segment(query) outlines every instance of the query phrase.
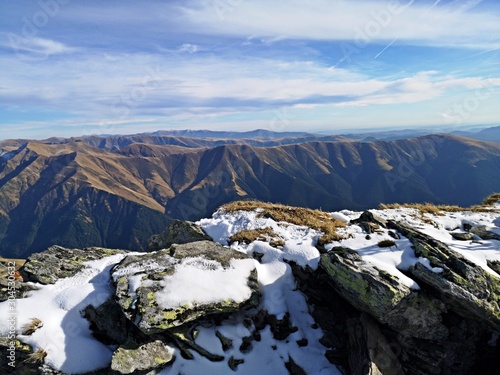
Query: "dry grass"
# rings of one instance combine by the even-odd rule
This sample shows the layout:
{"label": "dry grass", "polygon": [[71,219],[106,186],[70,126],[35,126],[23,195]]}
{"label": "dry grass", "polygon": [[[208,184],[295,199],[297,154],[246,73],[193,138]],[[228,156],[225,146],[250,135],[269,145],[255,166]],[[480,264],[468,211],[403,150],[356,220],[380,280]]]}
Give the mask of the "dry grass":
{"label": "dry grass", "polygon": [[40,319],[36,318],[31,318],[30,322],[24,325],[22,334],[25,335],[32,335],[35,331],[43,326],[43,322]]}
{"label": "dry grass", "polygon": [[43,363],[46,356],[47,356],[47,352],[44,349],[40,348],[35,352],[31,353],[26,359],[25,361],[26,363],[37,364],[41,364]]}
{"label": "dry grass", "polygon": [[427,213],[436,215],[441,216],[445,214],[442,212],[455,212],[462,211],[465,209],[459,206],[445,205],[437,205],[430,203],[422,203],[424,204],[416,203],[412,203],[400,204],[394,203],[392,204],[380,204],[380,209],[388,209],[407,208],[418,209],[423,213]]}
{"label": "dry grass", "polygon": [[322,245],[343,239],[343,236],[337,233],[337,228],[347,226],[344,222],[334,219],[327,213],[320,210],[288,206],[286,205],[249,200],[247,201],[237,201],[227,204],[222,207],[227,213],[238,211],[252,211],[256,209],[262,209],[259,213],[258,217],[268,217],[278,222],[286,222],[297,225],[306,226],[323,232],[323,236],[318,240],[318,245]]}
{"label": "dry grass", "polygon": [[483,206],[492,206],[496,203],[500,201],[500,193],[495,193],[486,198],[483,202]]}
{"label": "dry grass", "polygon": [[454,205],[436,205],[431,203],[427,203],[419,204],[421,203],[399,204],[395,203],[391,204],[380,204],[380,209],[388,209],[407,208],[411,208],[420,210],[422,214],[425,213],[434,214],[432,215],[440,216],[444,215],[444,212],[459,212],[463,211],[482,212],[492,212],[491,206],[500,201],[500,193],[495,193],[486,198],[481,205],[476,205],[468,207],[462,207]]}
{"label": "dry grass", "polygon": [[256,240],[266,241],[270,243],[270,245],[275,247],[284,245],[285,241],[276,234],[271,228],[267,227],[265,228],[256,229],[250,230],[243,230],[233,235],[229,239],[229,244],[237,242],[248,244]]}

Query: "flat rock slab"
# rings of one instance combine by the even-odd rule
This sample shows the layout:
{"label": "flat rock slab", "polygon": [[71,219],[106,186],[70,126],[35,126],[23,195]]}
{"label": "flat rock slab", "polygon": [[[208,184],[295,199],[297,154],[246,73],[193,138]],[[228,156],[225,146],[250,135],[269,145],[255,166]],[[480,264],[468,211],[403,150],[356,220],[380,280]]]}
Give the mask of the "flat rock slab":
{"label": "flat rock slab", "polygon": [[69,249],[58,246],[53,246],[42,252],[32,254],[24,265],[18,270],[25,281],[37,282],[43,284],[53,284],[60,279],[74,276],[85,267],[84,262],[101,259],[108,256],[127,253],[127,251],[95,247],[83,249]]}
{"label": "flat rock slab", "polygon": [[112,269],[112,277],[116,285],[116,294],[117,300],[127,317],[132,321],[146,334],[158,333],[212,314],[233,312],[258,305],[259,298],[257,273],[253,259],[244,254],[210,241],[200,241],[186,244],[172,245],[170,249],[142,255],[130,255]]}

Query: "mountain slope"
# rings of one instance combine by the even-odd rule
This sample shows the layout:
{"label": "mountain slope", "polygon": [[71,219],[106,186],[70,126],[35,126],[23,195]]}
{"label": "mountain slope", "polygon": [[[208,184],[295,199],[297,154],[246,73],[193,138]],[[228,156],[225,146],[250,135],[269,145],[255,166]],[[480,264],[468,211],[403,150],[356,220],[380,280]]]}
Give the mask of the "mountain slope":
{"label": "mountain slope", "polygon": [[383,203],[404,202],[428,202],[468,205],[476,203],[500,188],[500,144],[482,142],[451,135],[434,135],[414,139],[385,142],[310,142],[270,147],[255,147],[243,144],[227,144],[215,147],[187,147],[141,143],[129,139],[129,144],[114,150],[108,150],[79,141],[50,143],[34,141],[3,141],[0,155],[0,252],[3,256],[20,257],[54,244],[77,248],[93,245],[141,249],[151,234],[159,232],[170,218],[195,220],[208,215],[221,205],[233,200],[249,198],[328,210],[362,209]]}

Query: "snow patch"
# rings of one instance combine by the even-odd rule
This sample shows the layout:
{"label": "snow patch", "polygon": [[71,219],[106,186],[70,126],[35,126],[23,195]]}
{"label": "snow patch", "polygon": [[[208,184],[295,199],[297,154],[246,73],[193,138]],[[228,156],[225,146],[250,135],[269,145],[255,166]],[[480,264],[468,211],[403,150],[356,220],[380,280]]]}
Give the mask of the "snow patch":
{"label": "snow patch", "polygon": [[183,306],[192,306],[204,304],[214,303],[231,300],[239,304],[251,297],[251,290],[248,285],[248,279],[251,272],[255,267],[253,259],[245,259],[231,260],[229,268],[224,269],[220,263],[200,257],[192,258],[184,258],[180,263],[176,264],[174,274],[165,276],[162,282],[163,289],[159,291],[155,294],[159,306],[164,309],[174,309]]}

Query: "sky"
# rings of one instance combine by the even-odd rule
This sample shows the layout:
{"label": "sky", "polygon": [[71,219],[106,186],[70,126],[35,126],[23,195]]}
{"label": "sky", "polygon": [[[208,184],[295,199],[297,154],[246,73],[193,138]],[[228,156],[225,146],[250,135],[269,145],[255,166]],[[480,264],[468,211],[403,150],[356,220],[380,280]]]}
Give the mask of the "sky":
{"label": "sky", "polygon": [[446,129],[479,125],[500,125],[500,2],[492,0],[388,0],[169,0],[108,0],[0,0],[0,138],[45,138],[53,136],[80,136],[94,134],[128,134],[167,129],[178,129],[303,131],[333,133],[358,129],[415,128]]}

